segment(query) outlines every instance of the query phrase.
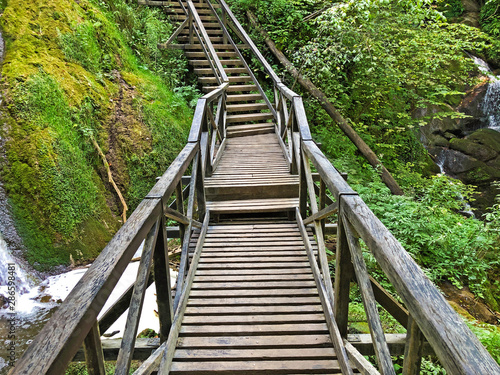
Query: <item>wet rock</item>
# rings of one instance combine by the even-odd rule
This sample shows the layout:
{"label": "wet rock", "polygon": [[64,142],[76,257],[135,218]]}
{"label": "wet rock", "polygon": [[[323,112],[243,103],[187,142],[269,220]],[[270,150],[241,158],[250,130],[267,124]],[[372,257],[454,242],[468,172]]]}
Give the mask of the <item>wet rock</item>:
{"label": "wet rock", "polygon": [[42,297],[41,296],[40,302],[45,303],[46,303],[50,302],[52,297],[50,295],[46,295]]}
{"label": "wet rock", "polygon": [[459,120],[458,127],[466,132],[473,131],[487,126],[486,121],[486,116],[483,110],[483,102],[487,92],[490,81],[487,78],[470,90],[462,100],[460,104],[457,108],[457,111],[471,117],[461,119]]}
{"label": "wet rock", "polygon": [[483,161],[487,161],[493,159],[497,156],[497,152],[489,147],[486,147],[467,138],[461,139],[455,138],[450,141],[450,148],[454,150],[459,151],[478,160]]}
{"label": "wet rock", "polygon": [[8,301],[6,297],[0,294],[0,309],[4,309],[8,307]]}
{"label": "wet rock", "polygon": [[427,124],[419,127],[421,142],[427,146],[440,146],[446,143],[446,139],[462,134],[458,121],[450,116],[447,116],[446,113],[450,113],[454,111],[451,106],[443,105],[441,106],[430,104],[425,107],[414,110],[412,114],[412,118],[417,119],[421,119]]}

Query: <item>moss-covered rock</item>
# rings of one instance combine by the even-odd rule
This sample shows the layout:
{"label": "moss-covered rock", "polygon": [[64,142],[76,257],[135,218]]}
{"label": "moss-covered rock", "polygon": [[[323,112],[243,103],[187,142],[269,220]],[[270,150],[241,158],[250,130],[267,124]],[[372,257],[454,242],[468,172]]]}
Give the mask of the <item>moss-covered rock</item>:
{"label": "moss-covered rock", "polygon": [[[132,210],[184,145],[191,120],[190,111],[183,99],[175,95],[169,87],[165,67],[170,63],[174,74],[180,77],[185,69],[183,60],[164,54],[161,76],[155,73],[155,67],[147,64],[162,56],[156,46],[158,38],[167,38],[171,27],[156,10],[129,4],[125,1],[100,2],[104,9],[89,0],[20,1],[9,0],[0,21],[6,41],[6,51],[2,74],[4,91],[2,137],[6,139],[7,165],[3,166],[2,174],[19,230],[28,250],[27,259],[38,268],[42,269],[59,264],[69,264],[70,255],[77,263],[95,258],[121,224],[120,216],[122,207],[110,184],[101,159],[91,141],[93,136],[105,154],[115,180]],[[134,24],[133,30],[150,30],[142,34],[147,41],[136,39],[133,46],[127,43],[133,39],[117,27],[116,18],[122,19],[125,13]],[[143,61],[139,60],[132,50],[140,50]]]}

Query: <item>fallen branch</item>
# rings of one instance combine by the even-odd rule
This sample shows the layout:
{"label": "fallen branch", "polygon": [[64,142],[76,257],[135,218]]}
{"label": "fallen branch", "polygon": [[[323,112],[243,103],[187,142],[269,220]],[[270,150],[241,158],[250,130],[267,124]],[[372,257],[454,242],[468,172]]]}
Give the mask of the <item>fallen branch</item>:
{"label": "fallen branch", "polygon": [[123,223],[125,223],[127,219],[126,214],[127,209],[128,211],[128,207],[120,191],[113,178],[109,165],[105,156],[97,142],[91,134],[90,138],[92,143],[96,149],[100,156],[106,169],[108,177],[109,182],[111,183],[121,202],[123,207],[122,215]]}
{"label": "fallen branch", "polygon": [[381,177],[383,181],[394,195],[404,195],[403,191],[390,173],[380,161],[377,156],[349,124],[347,120],[343,117],[328,99],[325,94],[316,87],[308,78],[304,78],[294,66],[276,46],[267,33],[259,24],[256,18],[251,11],[247,11],[248,18],[252,24],[261,34],[269,48],[290,74],[313,96],[317,99],[323,108],[338,125],[345,134],[354,144],[372,166],[380,171]]}

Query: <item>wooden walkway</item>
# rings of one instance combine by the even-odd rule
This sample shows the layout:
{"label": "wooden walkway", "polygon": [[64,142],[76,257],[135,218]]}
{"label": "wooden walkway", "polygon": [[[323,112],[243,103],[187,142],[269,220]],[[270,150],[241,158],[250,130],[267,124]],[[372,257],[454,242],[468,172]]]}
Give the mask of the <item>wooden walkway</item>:
{"label": "wooden walkway", "polygon": [[[117,233],[16,364],[9,374],[64,374],[69,363],[84,354],[89,374],[105,374],[105,360],[116,360],[116,375],[129,375],[132,360],[142,360],[134,375],[165,374],[341,374],[396,375],[391,356],[404,356],[402,374],[419,375],[422,355],[435,354],[450,374],[500,374],[498,365],[400,244],[354,192],[313,141],[301,97],[284,85],[233,15],[224,0],[169,1],[139,0],[140,4],[161,6],[181,24],[164,47],[183,49],[205,95],[198,100],[187,144]],[[146,289],[155,281],[160,337],[152,342],[136,338]],[[357,283],[371,334],[347,335],[351,282]],[[143,247],[136,282],[99,318],[100,312],[125,269],[142,243]],[[168,233],[166,217],[180,224],[176,231],[182,247],[174,299],[170,283]],[[363,252],[368,251],[391,282],[404,306],[369,275]],[[101,335],[127,310],[127,323],[121,339],[101,343]],[[265,92],[247,63],[250,54],[268,73],[274,96]],[[406,329],[406,335],[385,334],[379,314],[381,307]],[[328,227],[336,233],[334,286],[324,240]],[[376,368],[365,356],[376,357]],[[336,224],[325,224],[329,216]]]}
{"label": "wooden walkway", "polygon": [[338,373],[339,368],[310,266],[297,224],[289,221],[266,220],[239,224],[221,223],[209,227],[185,312],[171,368],[171,374],[245,374],[276,373],[311,374]]}

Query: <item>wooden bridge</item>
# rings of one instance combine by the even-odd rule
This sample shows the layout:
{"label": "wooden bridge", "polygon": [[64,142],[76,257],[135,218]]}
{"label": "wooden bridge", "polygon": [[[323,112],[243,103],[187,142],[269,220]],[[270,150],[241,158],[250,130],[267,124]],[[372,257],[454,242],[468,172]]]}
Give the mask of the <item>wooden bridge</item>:
{"label": "wooden bridge", "polygon": [[[311,137],[301,97],[285,86],[268,64],[223,0],[208,0],[180,2],[140,0],[147,5],[166,6],[181,24],[164,47],[184,50],[206,94],[198,101],[187,145],[97,259],[18,362],[11,374],[62,374],[71,360],[86,360],[89,374],[104,374],[104,360],[116,360],[116,374],[128,374],[132,359],[144,361],[135,374],[329,374],[338,373],[395,374],[391,356],[404,356],[403,374],[419,374],[420,358],[425,354],[435,355],[450,374],[500,374],[498,365],[406,252],[324,156]],[[136,339],[145,290],[155,281],[160,328],[159,340]],[[128,263],[142,243],[144,245],[136,282],[100,319],[96,319]],[[370,328],[370,335],[348,334],[349,292],[354,281],[358,284]],[[166,217],[178,221],[182,250],[178,276],[172,299],[168,261],[167,239],[172,232],[166,228]],[[368,273],[363,255],[369,251],[398,293],[401,303],[384,290]],[[101,340],[100,334],[128,309],[128,318],[122,340]],[[379,314],[383,308],[408,330],[405,335],[384,334]],[[325,234],[336,234],[335,267],[333,285],[324,242]],[[270,78],[266,83],[257,79],[247,62],[250,58],[260,63]],[[366,354],[376,357],[375,365],[366,359]]]}

